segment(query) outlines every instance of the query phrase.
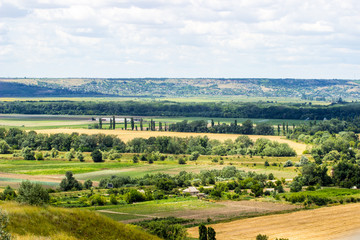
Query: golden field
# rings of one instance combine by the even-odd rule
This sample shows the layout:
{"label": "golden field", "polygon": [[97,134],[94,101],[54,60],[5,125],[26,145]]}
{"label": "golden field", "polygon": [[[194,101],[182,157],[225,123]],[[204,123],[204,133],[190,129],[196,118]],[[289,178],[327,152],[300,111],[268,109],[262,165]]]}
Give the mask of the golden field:
{"label": "golden field", "polygon": [[[98,133],[115,135],[125,142],[127,142],[135,138],[145,138],[161,136],[180,137],[184,138],[186,137],[207,136],[211,139],[215,139],[221,141],[229,139],[234,140],[241,135],[237,134],[223,134],[201,133],[195,133],[173,132],[147,131],[138,131],[122,130],[118,129],[114,130],[96,129],[46,129],[42,130],[36,130],[36,132],[41,133],[51,134],[58,133],[66,133],[70,134],[74,132],[78,132],[80,134],[100,134]],[[270,136],[252,135],[248,135],[254,141],[259,138],[265,138],[282,143],[287,143],[295,150],[298,155],[301,155],[306,149],[307,145],[302,143],[298,143],[287,139],[283,136]]]}

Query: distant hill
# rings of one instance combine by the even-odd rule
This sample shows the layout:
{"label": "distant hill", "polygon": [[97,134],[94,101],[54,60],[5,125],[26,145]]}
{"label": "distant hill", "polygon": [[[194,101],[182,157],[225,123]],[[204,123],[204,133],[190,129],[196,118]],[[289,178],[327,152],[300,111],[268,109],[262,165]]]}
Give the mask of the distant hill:
{"label": "distant hill", "polygon": [[107,95],[102,93],[92,92],[75,91],[65,88],[67,87],[60,87],[53,88],[44,86],[40,86],[36,84],[27,84],[19,82],[6,82],[0,80],[0,97],[81,97],[102,96]]}
{"label": "distant hill", "polygon": [[6,79],[0,79],[0,80],[0,96],[6,97],[49,96],[94,96],[101,95],[105,96],[134,97],[186,97],[209,96],[235,96],[233,95],[248,97],[276,97],[295,98],[309,100],[331,100],[341,98],[349,100],[355,100],[360,98],[360,82],[351,80],[307,79],[249,79],[241,78],[237,79],[209,78],[115,78],[89,79],[84,78],[74,79]]}
{"label": "distant hill", "polygon": [[120,223],[94,212],[86,210],[57,208],[53,207],[40,207],[21,205],[12,202],[0,204],[0,208],[6,211],[9,217],[10,223],[8,227],[9,232],[14,236],[24,240],[29,239],[37,239],[78,240],[97,240],[101,239],[112,240],[160,240],[159,238],[144,232],[133,226]]}

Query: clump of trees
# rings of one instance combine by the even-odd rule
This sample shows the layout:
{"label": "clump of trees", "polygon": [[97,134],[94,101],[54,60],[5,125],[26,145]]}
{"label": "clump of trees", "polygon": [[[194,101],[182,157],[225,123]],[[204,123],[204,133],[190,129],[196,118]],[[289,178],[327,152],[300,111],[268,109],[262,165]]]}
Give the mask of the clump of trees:
{"label": "clump of trees", "polygon": [[49,202],[50,198],[48,191],[41,186],[40,184],[36,183],[32,183],[29,181],[23,181],[20,185],[18,189],[18,195],[16,199],[17,201],[21,203],[25,203],[31,205],[43,205]]}

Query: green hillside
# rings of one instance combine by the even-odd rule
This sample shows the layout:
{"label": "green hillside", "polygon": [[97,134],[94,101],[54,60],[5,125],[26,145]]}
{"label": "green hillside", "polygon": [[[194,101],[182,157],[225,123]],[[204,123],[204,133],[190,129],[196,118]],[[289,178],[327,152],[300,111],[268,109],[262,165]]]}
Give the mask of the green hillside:
{"label": "green hillside", "polygon": [[10,223],[8,227],[9,232],[17,239],[21,239],[25,240],[34,239],[77,240],[83,239],[90,240],[105,239],[110,240],[112,239],[123,240],[156,240],[160,238],[149,234],[133,226],[120,223],[91,211],[74,209],[68,209],[49,207],[40,207],[20,205],[16,203],[0,203],[0,208],[6,211],[9,217]]}

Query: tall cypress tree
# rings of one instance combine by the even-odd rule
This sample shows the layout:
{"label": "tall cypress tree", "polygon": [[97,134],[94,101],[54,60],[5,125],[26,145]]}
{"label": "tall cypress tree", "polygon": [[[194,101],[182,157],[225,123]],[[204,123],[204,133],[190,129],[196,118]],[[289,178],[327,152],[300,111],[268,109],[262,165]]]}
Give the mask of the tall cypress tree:
{"label": "tall cypress tree", "polygon": [[140,130],[143,131],[143,119],[141,117],[140,122]]}
{"label": "tall cypress tree", "polygon": [[126,131],[127,129],[127,118],[124,118],[124,127]]}
{"label": "tall cypress tree", "polygon": [[112,120],[113,126],[112,128],[115,129],[116,128],[115,117],[114,115],[113,118],[113,122]]}
{"label": "tall cypress tree", "polygon": [[134,130],[135,126],[134,122],[134,118],[132,116],[131,119],[131,129]]}
{"label": "tall cypress tree", "polygon": [[112,129],[113,125],[112,123],[112,119],[110,118],[109,130],[110,129]]}
{"label": "tall cypress tree", "polygon": [[99,129],[102,129],[102,119],[103,118],[99,117]]}
{"label": "tall cypress tree", "polygon": [[208,227],[207,232],[208,236],[208,240],[216,240],[216,234],[215,230],[211,227]]}
{"label": "tall cypress tree", "polygon": [[162,131],[162,124],[163,123],[159,122],[159,131]]}
{"label": "tall cypress tree", "polygon": [[200,226],[199,224],[199,240],[208,240],[207,235],[207,229],[205,225],[201,224]]}
{"label": "tall cypress tree", "polygon": [[215,120],[211,119],[211,127],[214,127],[214,121]]}

